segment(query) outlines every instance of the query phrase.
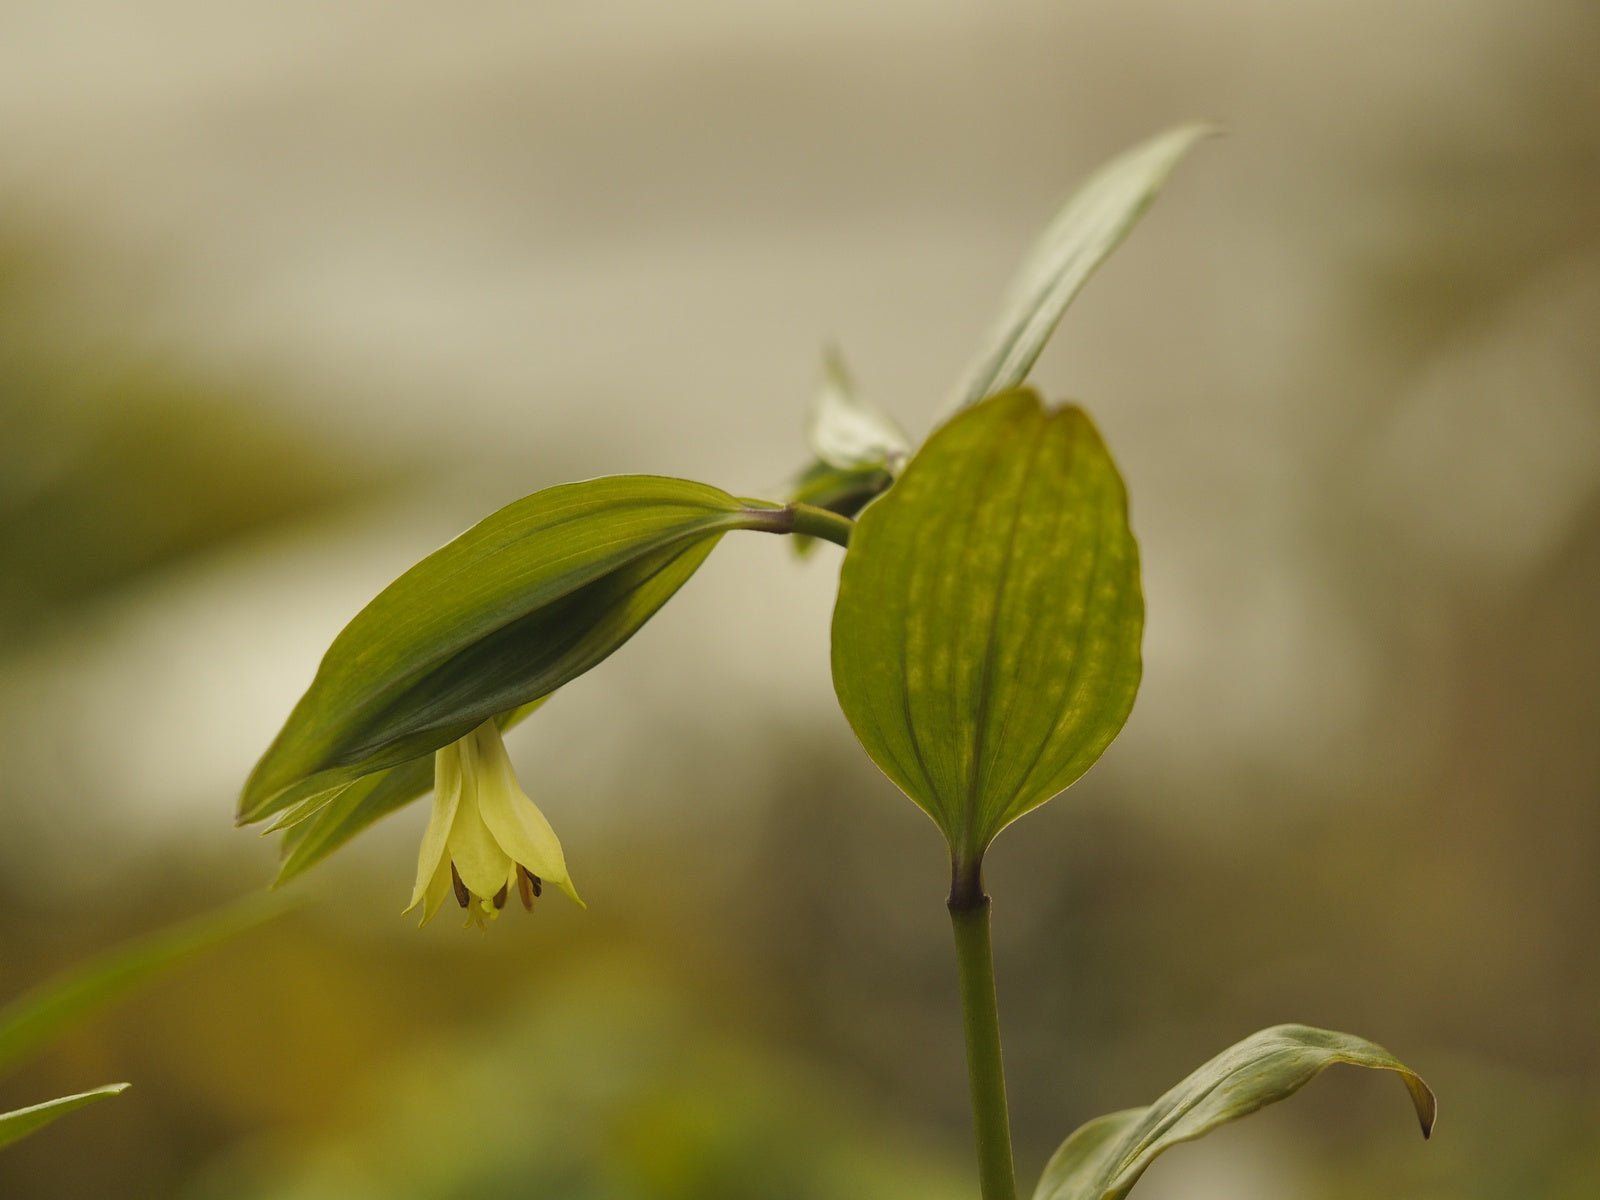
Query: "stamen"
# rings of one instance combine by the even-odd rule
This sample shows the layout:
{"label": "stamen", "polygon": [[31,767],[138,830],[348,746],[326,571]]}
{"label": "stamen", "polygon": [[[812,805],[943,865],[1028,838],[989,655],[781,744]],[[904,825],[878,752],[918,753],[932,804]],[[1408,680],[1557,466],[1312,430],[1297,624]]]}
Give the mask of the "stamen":
{"label": "stamen", "polygon": [[522,904],[526,911],[532,912],[536,894],[536,885],[533,877],[524,866],[518,863],[516,876],[518,892]]}
{"label": "stamen", "polygon": [[471,896],[452,860],[451,867],[452,883],[455,896],[461,908],[466,909],[470,906]]}
{"label": "stamen", "polygon": [[530,873],[531,885],[534,896],[538,897],[542,895],[542,881],[539,876]]}
{"label": "stamen", "polygon": [[508,889],[507,885],[502,885],[493,898],[493,905],[496,910],[502,909],[507,901]]}

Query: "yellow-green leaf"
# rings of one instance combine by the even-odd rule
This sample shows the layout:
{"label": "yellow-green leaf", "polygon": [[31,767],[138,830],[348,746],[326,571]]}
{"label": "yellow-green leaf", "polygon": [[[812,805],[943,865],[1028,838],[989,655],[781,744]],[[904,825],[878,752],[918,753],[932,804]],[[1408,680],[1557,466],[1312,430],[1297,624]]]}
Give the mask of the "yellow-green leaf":
{"label": "yellow-green leaf", "polygon": [[1034,1194],[1034,1200],[1122,1200],[1158,1155],[1175,1145],[1201,1137],[1208,1132],[1294,1094],[1331,1065],[1344,1064],[1396,1072],[1404,1083],[1426,1138],[1432,1132],[1437,1110],[1434,1094],[1417,1074],[1376,1044],[1351,1035],[1296,1025],[1282,1025],[1258,1032],[1209,1061],[1150,1106],[1126,1110],[1095,1119],[1072,1134],[1053,1155]]}
{"label": "yellow-green leaf", "polygon": [[44,1127],[62,1116],[102,1099],[122,1094],[130,1086],[126,1082],[104,1086],[85,1092],[56,1099],[0,1115],[0,1149]]}
{"label": "yellow-green leaf", "polygon": [[954,417],[928,440],[890,491],[863,512],[845,556],[833,624],[832,673],[842,709],[871,757],[942,828],[959,861],[975,866],[992,837],[1010,821],[1065,789],[1092,765],[1121,728],[1131,709],[1140,676],[1143,602],[1123,483],[1094,426],[1078,407],[1047,408],[1031,390],[999,394]]}
{"label": "yellow-green leaf", "polygon": [[[330,802],[342,784],[427,754],[499,714],[548,694],[602,661],[631,637],[694,572],[724,532],[737,528],[770,528],[773,512],[757,513],[717,487],[655,476],[617,476],[549,488],[502,509],[411,568],[361,611],[335,639],[309,688],[250,777],[238,807],[241,823],[260,820],[323,793]],[[320,803],[295,816],[310,816]]]}

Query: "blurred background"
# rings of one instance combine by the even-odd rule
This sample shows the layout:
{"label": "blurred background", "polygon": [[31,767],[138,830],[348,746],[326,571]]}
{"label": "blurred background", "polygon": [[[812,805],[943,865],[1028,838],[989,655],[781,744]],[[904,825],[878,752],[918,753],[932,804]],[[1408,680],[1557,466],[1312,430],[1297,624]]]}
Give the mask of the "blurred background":
{"label": "blurred background", "polygon": [[[1585,0],[1300,3],[680,3],[0,0],[0,1000],[122,938],[266,886],[275,846],[231,825],[235,792],[342,623],[401,569],[491,509],[552,482],[642,469],[774,496],[804,457],[799,436],[824,342],[839,342],[866,390],[920,434],[935,417],[1030,238],[1079,179],[1112,152],[1186,117],[1225,121],[1073,309],[1034,380],[1090,407],[1128,476],[1150,593],[1146,682],[1128,730],[1086,780],[997,843],[988,866],[1020,1174],[1029,1185],[1057,1141],[1087,1116],[1143,1102],[1255,1027],[1296,1020],[1371,1036],[1421,1070],[1443,1097],[1440,1130],[1425,1147],[1393,1078],[1334,1071],[1294,1101],[1163,1158],[1138,1191],[1147,1200],[1592,1197],[1600,1192],[1600,632],[1600,9]],[[797,563],[778,539],[739,537],[621,654],[571,687],[510,739],[524,781],[560,830],[589,912],[554,900],[480,935],[403,918],[424,810],[394,815],[306,878],[306,907],[166,976],[0,1084],[0,1110],[120,1078],[135,1089],[0,1154],[0,1195],[347,1200],[531,1195],[561,1200],[952,1198],[975,1195],[939,837],[860,754],[832,700],[825,649],[838,552]]]}

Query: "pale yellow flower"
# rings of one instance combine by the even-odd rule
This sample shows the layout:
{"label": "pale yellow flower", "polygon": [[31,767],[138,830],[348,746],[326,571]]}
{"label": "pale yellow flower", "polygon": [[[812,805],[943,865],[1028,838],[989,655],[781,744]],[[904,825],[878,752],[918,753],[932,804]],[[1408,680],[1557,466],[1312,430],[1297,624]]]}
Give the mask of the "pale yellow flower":
{"label": "pale yellow flower", "polygon": [[407,913],[421,904],[424,925],[452,892],[472,923],[482,926],[497,916],[514,891],[529,912],[546,884],[555,885],[582,906],[569,878],[560,842],[546,818],[520,788],[494,719],[435,753],[435,787],[432,813],[419,853],[417,881]]}

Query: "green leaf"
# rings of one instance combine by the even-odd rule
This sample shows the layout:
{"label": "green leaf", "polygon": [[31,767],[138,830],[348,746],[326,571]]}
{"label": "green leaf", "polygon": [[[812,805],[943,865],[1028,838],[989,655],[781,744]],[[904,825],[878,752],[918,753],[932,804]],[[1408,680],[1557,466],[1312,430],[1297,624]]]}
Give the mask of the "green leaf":
{"label": "green leaf", "polygon": [[122,1094],[130,1085],[125,1082],[105,1086],[85,1092],[56,1099],[0,1115],[0,1149],[11,1144],[51,1123],[60,1117],[102,1099]]}
{"label": "green leaf", "polygon": [[792,503],[811,505],[847,517],[853,517],[869,502],[892,484],[893,477],[886,468],[872,466],[839,468],[816,460],[795,481],[790,497]]}
{"label": "green leaf", "polygon": [[837,351],[831,351],[825,356],[823,385],[814,404],[808,431],[808,442],[822,464],[847,472],[868,468],[895,473],[909,453],[909,439],[894,420],[860,394]]}
{"label": "green leaf", "polygon": [[285,905],[253,896],[244,901],[143,937],[44,983],[0,1009],[0,1072],[41,1047],[53,1036],[177,962],[216,945],[280,913]]}
{"label": "green leaf", "polygon": [[[435,768],[431,758],[423,755],[408,762],[367,775],[343,787],[313,813],[286,829],[283,841],[283,860],[273,886],[281,886],[334,852],[368,826],[433,789]],[[549,699],[545,697],[495,718],[502,731],[510,728]]]}
{"label": "green leaf", "polygon": [[1030,251],[1008,289],[1000,317],[986,337],[983,348],[957,389],[953,408],[969,407],[990,394],[1022,384],[1065,311],[1098,266],[1112,253],[1152,203],[1178,162],[1196,142],[1219,131],[1208,124],[1188,124],[1165,132],[1129,150],[1100,168],[1065,204]]}
{"label": "green leaf", "polygon": [[845,556],[832,631],[832,673],[840,705],[870,756],[942,828],[959,862],[973,867],[999,829],[1064,789],[1092,765],[1121,728],[1131,710],[1140,675],[1143,602],[1123,483],[1096,430],[1080,408],[1047,409],[1032,391],[1002,392],[953,418],[930,438],[893,488],[861,515]]}
{"label": "green leaf", "polygon": [[726,530],[770,528],[773,514],[753,512],[727,493],[708,485],[656,476],[616,476],[546,489],[503,508],[410,569],[363,609],[335,639],[309,688],[246,784],[238,809],[241,824],[271,816],[348,782],[421,756],[466,734],[487,719],[541,697],[596,666],[630,638],[691,576]]}
{"label": "green leaf", "polygon": [[1147,1108],[1131,1109],[1094,1119],[1072,1134],[1050,1159],[1033,1200],[1123,1200],[1155,1158],[1174,1145],[1199,1138],[1211,1130],[1293,1095],[1329,1066],[1343,1064],[1396,1072],[1404,1082],[1426,1138],[1431,1132],[1437,1112],[1436,1097],[1420,1077],[1381,1047],[1355,1036],[1297,1025],[1283,1025],[1260,1031],[1212,1059]]}

